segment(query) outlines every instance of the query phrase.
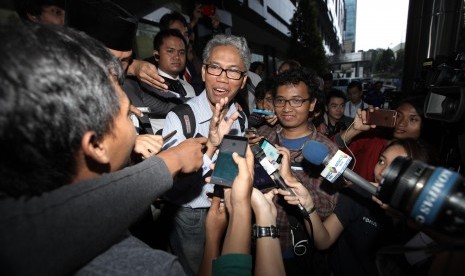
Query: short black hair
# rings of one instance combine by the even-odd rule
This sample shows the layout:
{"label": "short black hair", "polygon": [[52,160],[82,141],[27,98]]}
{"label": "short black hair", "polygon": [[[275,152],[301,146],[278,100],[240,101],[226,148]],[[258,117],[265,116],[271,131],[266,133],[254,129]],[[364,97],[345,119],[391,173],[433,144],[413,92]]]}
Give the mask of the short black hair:
{"label": "short black hair", "polygon": [[349,91],[349,89],[351,89],[355,87],[356,87],[361,91],[363,90],[362,85],[359,81],[352,81],[352,83],[351,81],[347,87],[347,91]]}
{"label": "short black hair", "polygon": [[168,13],[162,16],[159,22],[159,24],[160,30],[164,30],[169,29],[171,24],[176,21],[180,21],[186,28],[188,25],[188,24],[184,16],[180,13],[176,11],[172,11],[171,13]]}
{"label": "short black hair", "polygon": [[308,87],[307,91],[309,95],[310,101],[314,100],[316,96],[316,91],[317,87],[310,82],[310,76],[301,69],[292,69],[283,72],[275,76],[273,84],[272,94],[274,99],[276,96],[278,87],[291,84],[296,85],[301,82],[302,82]]}
{"label": "short black hair", "polygon": [[154,37],[153,44],[153,49],[158,51],[166,38],[171,37],[176,37],[180,38],[183,42],[185,47],[187,48],[187,44],[184,37],[183,36],[179,30],[175,29],[164,29],[166,30],[162,30]]}
{"label": "short black hair", "polygon": [[28,17],[28,13],[30,15],[37,16],[41,14],[44,7],[51,6],[57,6],[63,9],[65,9],[65,0],[15,0],[15,9],[20,18],[24,21],[30,21]]}
{"label": "short black hair", "polygon": [[283,61],[280,65],[278,69],[278,71],[285,65],[289,65],[290,70],[299,69],[301,69],[302,66],[301,65],[297,60],[288,59],[288,60]]}
{"label": "short black hair", "polygon": [[0,26],[0,36],[5,40],[0,45],[0,131],[0,193],[15,197],[37,195],[70,183],[76,174],[77,166],[76,154],[81,148],[82,138],[86,131],[93,131],[98,142],[111,133],[116,115],[120,110],[120,103],[113,82],[123,78],[123,71],[118,61],[101,43],[81,32],[59,26],[36,24],[24,24],[16,26]]}
{"label": "short black hair", "polygon": [[257,68],[261,66],[264,67],[264,63],[259,61],[254,61],[256,62],[252,62],[250,65],[250,66],[249,70],[253,72],[255,72]]}
{"label": "short black hair", "polygon": [[273,86],[273,82],[272,80],[268,78],[264,78],[263,80],[258,83],[255,89],[255,98],[258,99],[264,99],[266,95],[267,92],[271,92]]}
{"label": "short black hair", "polygon": [[344,103],[346,101],[346,97],[344,92],[338,89],[331,89],[327,96],[326,97],[326,103],[324,104],[328,105],[330,101],[331,98],[340,98],[344,99]]}

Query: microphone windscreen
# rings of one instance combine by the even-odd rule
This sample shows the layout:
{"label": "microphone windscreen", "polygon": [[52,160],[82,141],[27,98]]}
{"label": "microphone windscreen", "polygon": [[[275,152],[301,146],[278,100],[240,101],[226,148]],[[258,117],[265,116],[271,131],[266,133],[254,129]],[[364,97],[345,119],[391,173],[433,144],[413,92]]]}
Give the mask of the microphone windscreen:
{"label": "microphone windscreen", "polygon": [[316,165],[321,165],[328,154],[329,153],[329,149],[323,144],[319,142],[315,141],[312,140],[305,144],[302,150],[303,157],[308,161],[313,164]]}

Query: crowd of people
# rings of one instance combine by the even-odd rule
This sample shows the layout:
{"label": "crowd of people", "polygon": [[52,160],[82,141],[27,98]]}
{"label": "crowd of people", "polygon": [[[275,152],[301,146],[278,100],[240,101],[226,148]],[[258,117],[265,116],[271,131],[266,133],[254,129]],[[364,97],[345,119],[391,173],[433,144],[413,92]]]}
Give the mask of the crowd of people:
{"label": "crowd of people", "polygon": [[[135,16],[110,0],[33,1],[17,0],[17,12],[25,24],[14,26],[0,26],[0,84],[0,211],[0,270],[3,275],[381,275],[432,274],[444,258],[439,254],[406,255],[403,251],[393,256],[379,253],[386,246],[409,244],[423,249],[437,242],[434,235],[412,225],[406,216],[342,177],[333,183],[320,176],[325,165],[315,165],[305,159],[302,149],[311,141],[322,143],[330,156],[341,150],[353,157],[352,169],[376,187],[382,182],[383,174],[396,157],[402,157],[439,165],[435,149],[426,142],[423,131],[427,122],[423,115],[423,97],[406,98],[396,104],[397,119],[394,128],[383,128],[367,124],[367,115],[379,107],[363,101],[361,84],[353,81],[345,91],[332,90],[328,74],[305,68],[296,60],[284,60],[274,75],[269,73],[263,62],[252,62],[246,38],[222,33],[217,14],[201,14],[202,4],[196,4],[189,22],[178,11],[169,12],[160,19],[160,31],[153,39],[153,57],[134,58],[133,47],[139,21]],[[279,173],[287,188],[274,187],[261,190],[254,187],[255,157],[249,145],[245,156],[231,154],[239,172],[230,188],[212,184],[210,176],[218,156],[218,150],[225,135],[246,136],[251,146],[266,138],[282,156]],[[138,230],[146,224],[136,224],[148,212],[157,230],[147,241]],[[211,29],[200,52],[196,35],[207,27]],[[376,89],[367,102],[382,98]],[[464,272],[463,263],[453,272]],[[149,240],[158,240],[155,247]]]}

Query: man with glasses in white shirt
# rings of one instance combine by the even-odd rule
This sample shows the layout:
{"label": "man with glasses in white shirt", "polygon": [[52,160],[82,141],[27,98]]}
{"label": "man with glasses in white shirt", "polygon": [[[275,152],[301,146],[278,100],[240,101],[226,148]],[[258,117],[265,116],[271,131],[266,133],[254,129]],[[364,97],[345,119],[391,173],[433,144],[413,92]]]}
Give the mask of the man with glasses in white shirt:
{"label": "man with glasses in white shirt", "polygon": [[[169,234],[170,245],[173,253],[178,256],[187,275],[197,275],[204,249],[205,235],[205,220],[208,209],[211,205],[206,194],[213,191],[213,185],[205,182],[203,178],[210,169],[211,163],[215,161],[217,157],[215,153],[225,134],[243,136],[244,132],[239,121],[242,120],[247,128],[247,118],[242,118],[236,107],[234,99],[240,89],[245,87],[247,79],[247,70],[250,64],[250,52],[245,39],[241,37],[222,35],[217,35],[208,42],[203,54],[202,78],[205,83],[205,89],[200,95],[193,98],[187,102],[194,114],[196,123],[194,137],[204,136],[208,138],[204,156],[201,177],[186,176],[185,178],[178,178],[173,188],[165,197],[172,203],[163,211],[170,212],[168,216],[173,219],[173,226]],[[174,130],[178,130],[170,141],[165,144],[164,149],[174,146],[185,140],[182,123],[176,113],[170,111],[166,118],[162,135],[166,135]]]}

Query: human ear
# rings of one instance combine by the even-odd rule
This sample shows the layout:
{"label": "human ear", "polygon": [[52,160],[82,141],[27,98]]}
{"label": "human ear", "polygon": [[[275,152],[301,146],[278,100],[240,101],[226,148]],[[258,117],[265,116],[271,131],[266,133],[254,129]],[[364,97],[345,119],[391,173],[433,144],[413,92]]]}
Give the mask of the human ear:
{"label": "human ear", "polygon": [[158,62],[160,58],[159,51],[155,50],[154,49],[153,53],[155,60]]}
{"label": "human ear", "polygon": [[201,73],[202,77],[202,81],[205,82],[206,67],[205,65],[202,65]]}
{"label": "human ear", "polygon": [[245,75],[242,81],[241,89],[243,89],[245,86],[246,85],[248,76],[246,75]]}
{"label": "human ear", "polygon": [[313,112],[317,101],[316,97],[315,99],[313,99],[310,103],[309,108],[309,112]]}
{"label": "human ear", "polygon": [[96,162],[102,164],[108,164],[110,160],[107,147],[105,145],[104,141],[98,141],[95,131],[87,131],[83,136],[81,140],[81,147],[83,152],[86,157],[90,158]]}

